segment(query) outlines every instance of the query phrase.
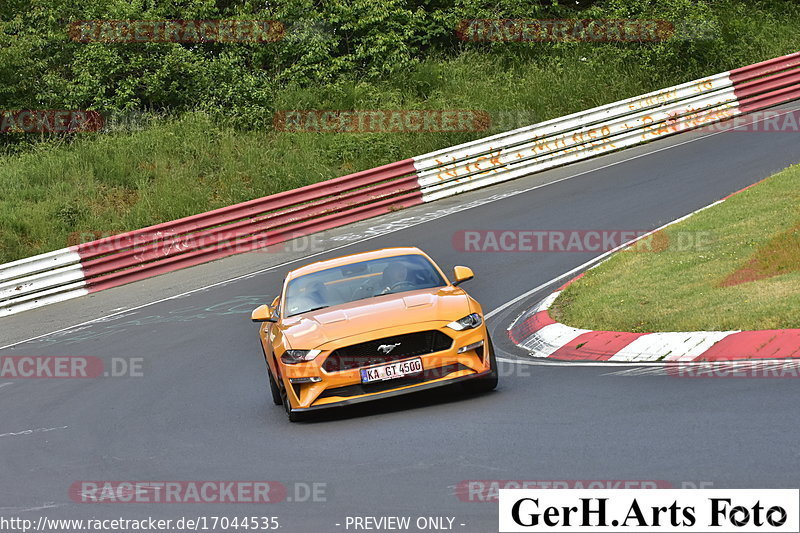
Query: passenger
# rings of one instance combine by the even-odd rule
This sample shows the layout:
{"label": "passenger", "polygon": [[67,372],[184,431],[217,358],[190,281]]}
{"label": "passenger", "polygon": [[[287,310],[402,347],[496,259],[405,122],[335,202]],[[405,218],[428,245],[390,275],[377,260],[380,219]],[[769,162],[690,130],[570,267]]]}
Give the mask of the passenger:
{"label": "passenger", "polygon": [[289,294],[290,308],[287,310],[290,315],[305,312],[312,309],[333,305],[330,299],[328,288],[323,282],[316,280],[306,280],[299,278],[299,287],[293,287]]}

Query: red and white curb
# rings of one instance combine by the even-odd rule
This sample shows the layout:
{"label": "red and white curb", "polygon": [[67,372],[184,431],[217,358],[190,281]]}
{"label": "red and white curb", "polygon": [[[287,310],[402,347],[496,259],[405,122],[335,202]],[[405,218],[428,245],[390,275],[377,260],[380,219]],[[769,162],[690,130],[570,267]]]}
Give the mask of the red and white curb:
{"label": "red and white curb", "polygon": [[[558,360],[623,362],[670,362],[723,361],[747,359],[768,360],[794,358],[800,358],[800,329],[745,331],[710,331],[642,333],[590,330],[571,327],[556,321],[550,316],[549,310],[564,289],[585,275],[581,274],[562,286],[534,307],[521,315],[508,327],[507,334],[511,341],[534,357]],[[673,221],[669,226],[689,216]],[[751,185],[734,194],[749,189]],[[720,201],[702,209],[717,205]]]}
{"label": "red and white curb", "polygon": [[713,331],[640,333],[590,330],[570,327],[555,321],[549,314],[548,309],[566,286],[553,293],[541,303],[518,318],[508,330],[508,336],[514,343],[535,357],[563,360],[625,362],[654,362],[722,361],[738,359],[773,359],[800,358],[800,329],[748,331]]}
{"label": "red and white curb", "polygon": [[695,361],[720,341],[739,332],[735,331],[719,332],[652,333],[648,334],[610,331],[596,331],[571,327],[555,321],[549,314],[548,310],[567,284],[518,319],[508,331],[508,335],[515,344],[528,351],[532,356],[557,359],[631,362],[652,361]]}

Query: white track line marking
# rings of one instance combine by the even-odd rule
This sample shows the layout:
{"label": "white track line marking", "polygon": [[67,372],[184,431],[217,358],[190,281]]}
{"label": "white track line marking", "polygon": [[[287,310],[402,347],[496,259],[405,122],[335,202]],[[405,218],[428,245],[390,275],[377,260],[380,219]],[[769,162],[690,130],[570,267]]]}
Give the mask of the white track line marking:
{"label": "white track line marking", "polygon": [[11,382],[6,382],[8,383],[4,383],[0,384],[0,388],[2,388],[8,386],[12,384]]}
{"label": "white track line marking", "polygon": [[[739,362],[740,364],[731,364],[735,361],[725,361],[707,362],[697,366],[701,373],[692,377],[703,377],[702,370],[707,367],[711,374],[716,373],[723,374],[719,377],[726,377],[726,373],[749,370],[763,373],[765,377],[798,377],[797,371],[800,367],[800,359],[788,359],[777,362],[772,361],[764,362],[756,360]],[[639,367],[622,370],[617,370],[602,374],[602,376],[617,376],[670,375],[667,371],[667,365],[656,367]],[[778,373],[786,370],[793,370],[793,376],[767,376],[767,373]],[[679,368],[690,366],[683,363],[673,363]]]}
{"label": "white track line marking", "polygon": [[70,426],[60,426],[62,427],[44,428],[39,428],[33,429],[23,430],[19,432],[12,432],[0,434],[0,438],[4,437],[13,436],[25,436],[37,433],[42,433],[54,431],[64,429],[66,429]]}
{"label": "white track line marking", "polygon": [[[314,257],[368,241],[372,239],[433,221],[425,220],[421,222],[367,237],[344,245],[292,260],[250,273],[212,284],[113,313],[74,325],[3,346],[0,346],[0,350],[9,348],[55,334],[108,319],[121,314],[141,309],[146,307],[206,290],[251,277],[301,261],[305,261]],[[463,211],[453,211],[435,219],[437,221],[446,216],[486,205],[571,179],[618,165],[643,157],[651,155],[724,133],[746,126],[743,124],[729,129],[715,132],[651,151],[549,182],[513,192],[500,198],[468,206]],[[509,302],[487,314],[486,319],[524,297],[523,296]],[[566,274],[553,279],[558,280],[583,267],[579,267]],[[770,118],[772,119],[795,111],[790,110]],[[764,121],[768,117],[764,117],[748,125]],[[547,287],[552,281],[539,287]],[[534,289],[525,294],[530,294],[537,291]]]}
{"label": "white track line marking", "polygon": [[497,357],[497,360],[505,363],[522,365],[541,366],[549,366],[560,367],[567,366],[571,367],[582,366],[616,368],[631,367],[654,366],[664,366],[663,362],[648,362],[628,363],[618,362],[614,363],[591,361],[563,361],[544,359],[537,359],[533,358],[529,359],[513,359]]}
{"label": "white track line marking", "polygon": [[35,511],[63,507],[67,504],[57,504],[54,502],[48,502],[40,506],[27,508],[23,507],[0,507],[0,511],[7,512],[17,513]]}

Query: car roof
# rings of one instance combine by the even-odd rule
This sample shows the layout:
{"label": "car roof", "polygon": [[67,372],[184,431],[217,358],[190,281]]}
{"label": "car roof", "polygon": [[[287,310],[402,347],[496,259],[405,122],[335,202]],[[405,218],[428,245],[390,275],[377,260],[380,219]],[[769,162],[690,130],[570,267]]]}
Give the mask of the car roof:
{"label": "car roof", "polygon": [[395,248],[386,248],[344,256],[317,262],[306,265],[291,271],[287,275],[287,281],[307,274],[341,266],[370,260],[403,255],[420,255],[430,259],[427,255],[418,248],[414,247],[397,247]]}

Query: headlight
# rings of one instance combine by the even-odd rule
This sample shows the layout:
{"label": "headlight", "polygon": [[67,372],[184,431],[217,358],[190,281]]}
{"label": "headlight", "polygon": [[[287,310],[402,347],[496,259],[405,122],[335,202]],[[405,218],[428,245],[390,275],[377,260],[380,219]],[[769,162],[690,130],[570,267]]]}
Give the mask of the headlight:
{"label": "headlight", "polygon": [[287,350],[281,357],[281,361],[286,364],[294,364],[311,361],[317,357],[322,352],[319,350]]}
{"label": "headlight", "polygon": [[473,313],[471,314],[451,323],[447,324],[447,327],[457,331],[461,331],[467,329],[473,329],[479,327],[483,322],[482,317],[477,313]]}

